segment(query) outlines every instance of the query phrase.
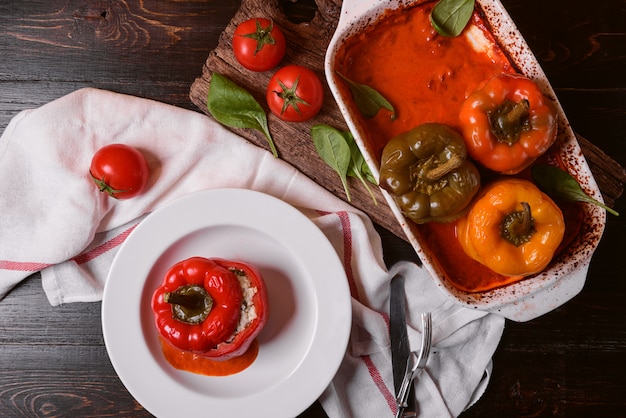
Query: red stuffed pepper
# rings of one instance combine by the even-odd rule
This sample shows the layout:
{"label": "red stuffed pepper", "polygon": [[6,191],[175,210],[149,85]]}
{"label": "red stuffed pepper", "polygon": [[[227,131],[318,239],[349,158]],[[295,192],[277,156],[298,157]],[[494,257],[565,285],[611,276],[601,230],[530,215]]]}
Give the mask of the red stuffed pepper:
{"label": "red stuffed pepper", "polygon": [[192,257],[176,264],[168,270],[161,285],[153,292],[152,307],[156,326],[161,337],[176,348],[216,360],[226,360],[244,354],[266,323],[269,315],[267,292],[260,272],[250,264],[215,258]]}
{"label": "red stuffed pepper", "polygon": [[491,79],[481,88],[470,94],[461,107],[459,118],[463,134],[470,156],[484,166],[494,171],[505,174],[516,174],[534,162],[536,158],[546,152],[556,139],[557,131],[557,115],[556,108],[542,92],[535,82],[523,76],[514,74],[502,74]]}

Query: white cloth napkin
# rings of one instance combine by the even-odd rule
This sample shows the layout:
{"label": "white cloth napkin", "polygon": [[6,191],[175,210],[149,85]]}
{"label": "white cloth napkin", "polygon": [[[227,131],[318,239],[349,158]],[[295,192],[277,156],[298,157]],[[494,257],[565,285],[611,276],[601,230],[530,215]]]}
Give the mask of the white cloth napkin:
{"label": "white cloth napkin", "polygon": [[[51,304],[100,300],[108,271],[119,246],[145,215],[180,196],[199,190],[223,187],[249,188],[278,197],[300,209],[318,225],[335,247],[346,268],[352,293],[353,325],[348,349],[339,371],[320,399],[329,417],[392,417],[395,412],[390,354],[388,310],[390,273],[384,265],[380,239],[368,217],[317,185],[293,167],[241,138],[202,114],[148,100],[95,89],[82,89],[34,110],[23,111],[14,117],[0,139],[0,300],[15,285],[34,272],[41,271],[43,287]],[[456,417],[480,397],[488,383],[492,354],[498,346],[505,320],[497,315],[467,309],[450,302],[437,288],[424,270],[410,263],[400,263],[391,270],[402,269],[406,274],[409,332],[412,349],[418,348],[420,327],[419,313],[428,309],[433,313],[434,339],[433,350],[427,366],[414,386],[421,417]],[[140,149],[148,159],[151,175],[147,192],[133,199],[118,202],[97,191],[88,174],[91,157],[97,149],[108,143],[126,143]]]}

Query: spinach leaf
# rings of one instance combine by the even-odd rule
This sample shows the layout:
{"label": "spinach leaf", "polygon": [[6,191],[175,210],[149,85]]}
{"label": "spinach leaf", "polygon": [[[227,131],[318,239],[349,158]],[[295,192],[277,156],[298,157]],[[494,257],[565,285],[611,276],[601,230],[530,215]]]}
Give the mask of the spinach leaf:
{"label": "spinach leaf", "polygon": [[316,125],[311,128],[311,135],[316,149],[323,160],[340,175],[348,200],[351,201],[349,190],[347,184],[347,177],[353,177],[359,179],[365,187],[377,206],[377,200],[367,182],[377,185],[376,181],[350,131],[344,132],[327,125]]}
{"label": "spinach leaf", "polygon": [[311,127],[311,136],[316,149],[321,158],[332,168],[339,174],[349,203],[351,199],[347,183],[347,175],[351,160],[351,153],[350,148],[341,131],[326,125],[315,125]]}
{"label": "spinach leaf", "polygon": [[432,25],[440,35],[451,37],[458,36],[463,30],[469,21],[473,12],[475,0],[440,0],[434,7],[431,12],[430,19]]}
{"label": "spinach leaf", "polygon": [[531,173],[533,179],[540,189],[553,198],[557,200],[569,201],[573,202],[578,201],[590,203],[594,204],[604,209],[615,216],[619,216],[619,213],[608,207],[585,193],[575,178],[565,171],[550,165],[541,164],[533,166]]}
{"label": "spinach leaf", "polygon": [[223,75],[217,73],[213,73],[211,79],[207,101],[207,108],[211,115],[219,122],[227,126],[235,128],[243,128],[256,129],[265,135],[269,144],[271,151],[275,157],[279,157],[269,130],[267,122],[267,115],[261,106],[250,93]]}
{"label": "spinach leaf", "polygon": [[354,177],[360,180],[370,195],[375,205],[377,205],[377,200],[371,189],[367,183],[369,181],[370,183],[377,184],[372,173],[363,156],[351,132],[344,132],[343,134],[349,146],[351,154],[351,163],[348,170],[348,176]]}
{"label": "spinach leaf", "polygon": [[382,108],[389,110],[392,114],[391,118],[396,119],[395,109],[388,100],[377,91],[371,87],[364,84],[357,83],[349,79],[337,71],[338,76],[348,84],[358,109],[366,118],[373,118],[378,112]]}

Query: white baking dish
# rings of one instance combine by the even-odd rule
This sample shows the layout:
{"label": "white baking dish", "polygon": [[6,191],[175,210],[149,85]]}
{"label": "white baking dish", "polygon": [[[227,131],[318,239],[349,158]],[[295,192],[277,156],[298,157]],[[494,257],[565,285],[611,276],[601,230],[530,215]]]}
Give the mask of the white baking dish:
{"label": "white baking dish", "polygon": [[[509,319],[517,321],[526,321],[547,313],[571,299],[583,288],[591,258],[601,238],[606,220],[605,211],[597,206],[584,204],[584,223],[580,232],[568,249],[555,258],[546,270],[539,274],[509,285],[486,292],[472,293],[461,291],[446,279],[446,273],[439,267],[435,257],[420,240],[410,223],[402,214],[392,198],[383,190],[386,199],[419,257],[442,291],[459,303],[465,306],[500,314]],[[602,202],[602,197],[573,132],[551,86],[539,64],[503,6],[498,0],[477,0],[477,6],[482,9],[497,41],[520,71],[537,82],[545,94],[553,98],[559,113],[559,137],[554,145],[570,173],[576,178],[587,193]],[[346,39],[374,23],[385,11],[409,6],[425,0],[344,0],[337,29],[328,47],[325,62],[325,70],[328,83],[343,115],[374,175],[378,179],[380,162],[367,147],[362,128],[338,85],[342,82],[335,73],[335,59],[339,48]]]}

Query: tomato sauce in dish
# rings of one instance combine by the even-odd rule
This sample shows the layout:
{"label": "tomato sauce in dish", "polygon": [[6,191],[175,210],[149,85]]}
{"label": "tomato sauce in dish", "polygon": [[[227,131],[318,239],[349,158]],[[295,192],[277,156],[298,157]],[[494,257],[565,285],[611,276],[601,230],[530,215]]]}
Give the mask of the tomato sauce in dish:
{"label": "tomato sauce in dish", "polygon": [[[433,3],[387,12],[373,26],[347,40],[337,54],[335,70],[355,82],[367,85],[378,91],[394,105],[398,117],[392,121],[389,111],[381,111],[373,119],[359,118],[365,129],[366,138],[379,161],[383,148],[391,138],[420,124],[428,122],[439,122],[459,128],[458,115],[461,105],[467,96],[488,79],[504,72],[515,72],[511,62],[501,50],[478,14],[474,13],[471,26],[460,36],[452,38],[440,36],[431,26],[429,17]],[[341,95],[351,98],[347,85]]]}
{"label": "tomato sauce in dish", "polygon": [[[374,118],[366,118],[357,111],[348,86],[344,83],[339,83],[341,94],[352,108],[359,122],[365,144],[377,161],[381,158],[382,150],[392,138],[421,124],[429,122],[443,123],[460,129],[458,116],[461,105],[468,95],[497,74],[517,72],[515,67],[497,43],[479,11],[475,11],[468,26],[459,37],[439,36],[430,23],[429,16],[435,2],[428,3],[387,11],[373,24],[361,32],[346,40],[337,54],[335,70],[352,81],[370,86],[383,95],[395,108],[397,118],[392,119],[390,111],[382,109]],[[456,222],[446,223],[431,222],[419,225],[411,223],[410,226],[436,256],[437,262],[453,285],[462,291],[481,292],[503,286],[519,280],[519,277],[507,277],[497,274],[465,254],[456,237]],[[564,210],[566,233],[561,249],[573,240],[579,230],[581,211],[579,205],[573,205]],[[483,185],[493,178],[494,174],[485,170],[481,171]],[[517,177],[529,176],[528,170]],[[547,160],[559,157],[546,155]]]}
{"label": "tomato sauce in dish", "polygon": [[178,349],[159,338],[163,354],[165,358],[174,368],[185,371],[208,376],[226,376],[238,373],[249,367],[257,357],[259,348],[258,340],[254,340],[248,349],[243,355],[223,361],[214,360],[200,356],[191,352]]}

